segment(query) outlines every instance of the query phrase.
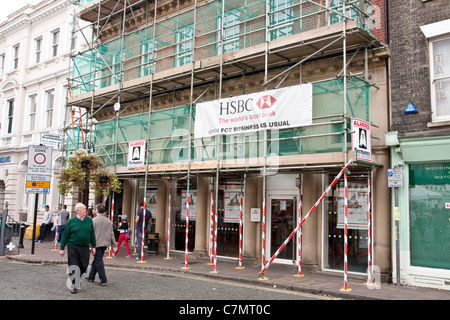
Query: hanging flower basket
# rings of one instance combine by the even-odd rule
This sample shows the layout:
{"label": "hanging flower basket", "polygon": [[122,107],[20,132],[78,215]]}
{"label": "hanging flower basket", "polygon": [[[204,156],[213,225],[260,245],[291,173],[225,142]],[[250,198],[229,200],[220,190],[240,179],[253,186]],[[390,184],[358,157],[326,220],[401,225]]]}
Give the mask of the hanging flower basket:
{"label": "hanging flower basket", "polygon": [[101,195],[108,196],[111,190],[119,194],[121,191],[121,184],[116,174],[109,172],[97,154],[91,153],[84,149],[78,149],[76,152],[67,158],[67,166],[61,169],[59,178],[60,180],[58,184],[59,193],[63,196],[67,196],[70,192],[71,195],[75,186],[79,190],[83,190],[87,179],[90,191],[96,195]]}

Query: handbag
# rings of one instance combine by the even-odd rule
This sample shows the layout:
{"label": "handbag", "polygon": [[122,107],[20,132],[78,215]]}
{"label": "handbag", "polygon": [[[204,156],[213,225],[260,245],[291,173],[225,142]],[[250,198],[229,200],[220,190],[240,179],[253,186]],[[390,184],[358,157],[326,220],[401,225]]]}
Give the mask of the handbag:
{"label": "handbag", "polygon": [[125,234],[125,240],[130,240],[131,237],[130,236],[128,232]]}

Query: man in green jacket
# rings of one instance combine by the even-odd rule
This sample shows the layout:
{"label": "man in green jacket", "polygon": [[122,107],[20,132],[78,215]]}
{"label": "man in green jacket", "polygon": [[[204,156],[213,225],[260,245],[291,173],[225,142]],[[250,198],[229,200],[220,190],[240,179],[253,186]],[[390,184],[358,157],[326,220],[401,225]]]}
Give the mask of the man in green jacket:
{"label": "man in green jacket", "polygon": [[64,251],[66,244],[68,248],[68,252],[69,278],[67,282],[68,286],[71,290],[71,293],[76,293],[80,288],[80,281],[81,275],[87,268],[89,264],[89,251],[93,255],[95,254],[96,240],[92,219],[86,216],[86,206],[80,202],[75,205],[76,216],[72,218],[68,221],[60,242],[60,255],[64,256],[65,251]]}

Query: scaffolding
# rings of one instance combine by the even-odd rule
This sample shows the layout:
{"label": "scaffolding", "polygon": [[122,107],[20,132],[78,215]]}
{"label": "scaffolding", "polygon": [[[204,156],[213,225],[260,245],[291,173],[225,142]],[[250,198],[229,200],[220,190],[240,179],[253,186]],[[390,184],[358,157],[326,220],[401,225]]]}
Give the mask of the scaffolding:
{"label": "scaffolding", "polygon": [[[354,52],[353,57],[362,50],[382,47],[381,43],[370,34],[370,2],[365,0],[349,1],[331,0],[319,1],[303,0],[275,1],[246,0],[244,5],[239,1],[201,1],[188,5],[178,4],[175,14],[161,17],[156,14],[160,8],[175,2],[161,1],[145,1],[115,0],[79,1],[80,10],[76,15],[92,24],[77,30],[87,42],[89,49],[72,57],[69,104],[79,110],[78,125],[67,126],[67,150],[78,148],[84,131],[81,123],[84,119],[85,126],[102,111],[118,102],[130,109],[136,104],[149,107],[147,111],[130,117],[124,109],[118,115],[118,136],[113,132],[116,119],[102,121],[86,132],[86,146],[96,145],[108,165],[123,165],[127,147],[124,142],[149,138],[149,164],[168,163],[167,150],[181,148],[183,159],[189,161],[225,160],[227,151],[215,152],[214,144],[229,149],[231,144],[240,144],[240,149],[246,149],[262,150],[256,144],[264,139],[262,132],[247,136],[217,137],[204,141],[192,140],[192,125],[195,103],[214,85],[215,98],[221,98],[223,83],[264,72],[264,79],[260,91],[279,87],[296,67],[315,60],[340,55],[344,57],[342,72],[334,79],[314,83],[314,126],[280,132],[279,139],[284,153],[300,154],[348,150],[348,147],[331,147],[331,140],[346,143],[348,117],[358,117],[368,122],[368,84],[366,79],[347,77],[347,53]],[[184,90],[190,91],[188,100],[176,107],[175,97],[171,107],[163,110],[149,102],[159,97],[173,95]],[[173,131],[184,131],[186,143],[191,139],[192,151],[173,139]],[[312,147],[318,145],[315,140],[328,134],[329,146],[308,148],[308,141]],[[341,106],[330,103],[328,95],[343,96]],[[119,29],[114,38],[103,34],[109,29]],[[246,151],[247,156],[254,156],[256,152]]]}
{"label": "scaffolding", "polygon": [[[74,16],[89,23],[85,26],[78,24],[74,30],[74,38],[86,40],[86,50],[72,56],[67,111],[79,110],[76,119],[66,126],[66,156],[78,148],[93,149],[107,165],[123,176],[145,176],[145,191],[148,179],[166,177],[187,180],[187,195],[192,174],[210,177],[215,190],[214,207],[217,215],[219,179],[231,174],[242,180],[247,173],[258,173],[263,179],[263,196],[266,189],[266,181],[275,157],[277,170],[335,170],[355,157],[351,147],[350,118],[357,118],[369,122],[369,89],[374,85],[368,81],[368,54],[385,46],[371,34],[373,5],[367,0],[218,0],[211,1],[117,0],[80,0]],[[291,129],[269,130],[237,135],[218,135],[208,138],[194,138],[195,108],[198,102],[221,99],[231,84],[239,82],[239,94],[266,91],[304,82],[302,68],[320,61],[337,61],[341,63],[334,77],[313,81],[313,124]],[[128,141],[146,140],[146,164],[144,169],[127,170]],[[352,60],[364,55],[364,73],[351,75],[347,69]],[[112,111],[115,103],[122,106],[119,112]],[[324,155],[318,163],[317,154]],[[370,163],[357,164],[372,167]],[[294,80],[293,73],[300,73]]]}

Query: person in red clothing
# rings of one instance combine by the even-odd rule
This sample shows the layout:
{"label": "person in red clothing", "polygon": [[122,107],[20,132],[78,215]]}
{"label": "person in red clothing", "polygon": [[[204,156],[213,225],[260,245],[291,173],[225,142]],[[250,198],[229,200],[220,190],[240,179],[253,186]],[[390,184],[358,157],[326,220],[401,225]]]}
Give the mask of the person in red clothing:
{"label": "person in red clothing", "polygon": [[122,215],[121,218],[122,221],[119,225],[119,231],[120,233],[117,246],[117,250],[114,252],[113,256],[116,257],[118,253],[121,243],[124,242],[127,250],[127,258],[130,258],[130,250],[128,242],[129,238],[129,234],[128,232],[129,226],[127,220],[127,215]]}

